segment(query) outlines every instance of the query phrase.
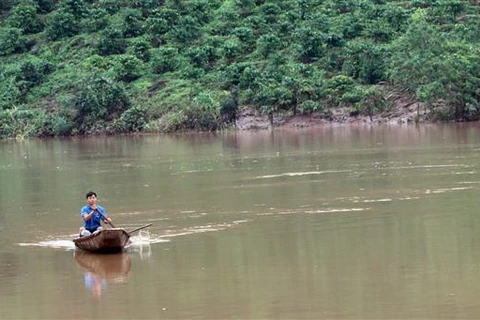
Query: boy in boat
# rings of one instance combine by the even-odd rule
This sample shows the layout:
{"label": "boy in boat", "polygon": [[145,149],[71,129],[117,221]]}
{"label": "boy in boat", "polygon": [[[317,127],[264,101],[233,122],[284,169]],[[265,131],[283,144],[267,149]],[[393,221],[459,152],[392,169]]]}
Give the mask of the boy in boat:
{"label": "boy in boat", "polygon": [[81,216],[83,220],[83,226],[79,229],[80,237],[90,236],[93,232],[102,230],[101,223],[102,219],[106,223],[111,223],[112,219],[108,218],[105,209],[97,204],[97,193],[91,191],[86,194],[86,198],[87,204],[81,210]]}

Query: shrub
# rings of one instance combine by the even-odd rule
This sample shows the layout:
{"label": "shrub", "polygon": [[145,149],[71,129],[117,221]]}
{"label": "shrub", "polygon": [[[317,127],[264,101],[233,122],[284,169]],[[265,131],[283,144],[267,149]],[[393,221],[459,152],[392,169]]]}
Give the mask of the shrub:
{"label": "shrub", "polygon": [[10,9],[14,1],[15,0],[1,0],[0,3],[0,11],[2,10],[6,10]]}
{"label": "shrub", "polygon": [[121,28],[123,32],[124,37],[130,38],[138,36],[140,34],[141,28],[142,23],[141,22],[142,16],[140,11],[135,9],[127,8],[128,9],[123,9],[120,13],[122,23]]}
{"label": "shrub", "polygon": [[129,107],[130,103],[129,99],[123,87],[112,79],[101,76],[94,75],[81,82],[79,90],[74,100],[74,104],[77,112],[75,119],[80,132],[86,132],[91,128],[100,120],[113,120],[125,110]]}
{"label": "shrub", "polygon": [[61,5],[62,9],[69,13],[71,13],[76,19],[80,19],[84,17],[88,14],[88,9],[84,0],[61,0]]}
{"label": "shrub", "polygon": [[38,5],[38,12],[42,13],[46,13],[50,12],[55,9],[56,1],[54,0],[36,0],[36,1]]}
{"label": "shrub", "polygon": [[82,20],[82,27],[86,30],[91,31],[89,32],[94,32],[102,30],[108,26],[108,18],[109,18],[107,10],[102,8],[94,8],[90,10],[88,14],[88,18]]}
{"label": "shrub", "polygon": [[22,52],[25,48],[25,41],[22,37],[22,30],[18,28],[0,28],[0,56],[4,56],[16,53]]}
{"label": "shrub", "polygon": [[387,79],[386,72],[387,67],[386,63],[388,56],[388,52],[384,46],[376,45],[369,41],[352,41],[347,45],[346,52],[346,57],[343,66],[343,70],[349,75],[360,80],[364,83],[369,84],[374,84]]}
{"label": "shrub", "polygon": [[130,45],[127,50],[127,53],[133,55],[139,59],[145,62],[147,62],[150,60],[151,54],[150,50],[151,48],[150,42],[144,38],[136,38],[131,41]]}
{"label": "shrub", "polygon": [[283,45],[282,41],[280,38],[273,34],[268,34],[260,37],[257,41],[257,49],[260,54],[264,57],[266,57],[273,53],[277,52],[282,49]]}
{"label": "shrub", "polygon": [[151,50],[151,59],[150,64],[153,72],[158,74],[173,71],[177,69],[180,65],[179,52],[177,48],[171,47],[159,47],[161,48]]}
{"label": "shrub", "polygon": [[15,80],[16,84],[20,91],[23,96],[32,88],[40,84],[44,79],[47,74],[51,73],[54,69],[54,65],[36,57],[31,56],[21,62],[19,70],[15,73]]}
{"label": "shrub", "polygon": [[130,82],[140,77],[144,69],[143,62],[134,56],[132,55],[116,55],[113,59],[113,70],[116,79],[121,80],[126,82]]}
{"label": "shrub", "polygon": [[215,51],[215,48],[209,45],[204,45],[202,46],[198,46],[192,47],[187,50],[186,54],[190,59],[193,63],[195,67],[201,68],[205,70],[213,69],[213,65],[217,58]]}
{"label": "shrub", "polygon": [[8,22],[10,26],[22,29],[25,34],[31,33],[35,33],[40,32],[43,28],[43,26],[37,15],[37,11],[36,7],[32,4],[24,3],[26,4],[21,4],[13,8],[8,19]]}
{"label": "shrub", "polygon": [[42,125],[37,134],[37,136],[60,136],[69,135],[73,128],[74,123],[70,121],[64,116],[58,114],[52,113],[47,113],[44,118]]}
{"label": "shrub", "polygon": [[104,9],[111,15],[115,14],[116,13],[120,10],[121,6],[121,2],[117,0],[99,0],[98,3],[99,7]]}
{"label": "shrub", "polygon": [[102,55],[122,54],[125,53],[127,47],[127,43],[123,36],[122,32],[120,30],[110,27],[101,32],[101,38],[96,46],[99,53]]}
{"label": "shrub", "polygon": [[39,136],[42,130],[45,119],[45,114],[43,110],[37,109],[27,109],[13,108],[8,110],[0,111],[0,137],[5,138],[11,137],[18,138],[23,138]]}
{"label": "shrub", "polygon": [[146,33],[152,36],[157,36],[162,35],[166,33],[170,30],[178,23],[179,17],[179,13],[175,10],[170,9],[166,8],[162,8],[161,10],[155,10],[154,13],[149,16],[144,22],[142,27]]}
{"label": "shrub", "polygon": [[15,77],[5,77],[4,75],[0,75],[0,110],[12,108],[14,104],[18,102],[21,97],[21,93],[15,82]]}
{"label": "shrub", "polygon": [[220,109],[220,113],[221,121],[225,123],[228,123],[235,122],[237,115],[239,104],[239,92],[238,87],[234,87],[230,95],[221,103]]}
{"label": "shrub", "polygon": [[54,12],[48,23],[46,30],[47,37],[52,40],[57,40],[62,38],[69,37],[75,35],[79,32],[79,26],[73,14],[67,11],[63,10],[59,10]]}
{"label": "shrub", "polygon": [[324,111],[324,107],[320,102],[316,101],[308,100],[304,100],[306,101],[302,101],[298,108],[301,113],[305,113],[309,114],[317,112],[321,112]]}
{"label": "shrub", "polygon": [[135,106],[125,111],[118,120],[114,121],[113,128],[115,132],[123,133],[130,132],[138,132],[142,131],[147,124],[147,116],[146,109],[141,107]]}

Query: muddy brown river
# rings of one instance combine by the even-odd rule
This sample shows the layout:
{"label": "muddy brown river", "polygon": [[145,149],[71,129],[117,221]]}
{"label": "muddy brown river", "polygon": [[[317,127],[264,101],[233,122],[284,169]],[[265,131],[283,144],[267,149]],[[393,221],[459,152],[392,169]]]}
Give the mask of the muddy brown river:
{"label": "muddy brown river", "polygon": [[[429,318],[460,319],[480,317],[480,197],[480,125],[455,125],[325,127],[309,129],[150,136],[106,137],[11,141],[0,141],[0,319],[346,319]],[[94,190],[116,226],[133,228],[153,222],[151,227],[134,234],[131,245],[125,253],[113,255],[94,255],[75,250],[72,241],[81,225],[80,210],[88,190]]]}

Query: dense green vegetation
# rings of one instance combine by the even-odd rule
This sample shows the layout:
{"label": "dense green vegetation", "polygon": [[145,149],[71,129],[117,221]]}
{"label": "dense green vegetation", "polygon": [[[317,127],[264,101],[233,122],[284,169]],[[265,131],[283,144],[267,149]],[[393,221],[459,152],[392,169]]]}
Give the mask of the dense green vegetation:
{"label": "dense green vegetation", "polygon": [[232,124],[240,107],[249,106],[264,114],[287,113],[293,114],[319,112],[328,115],[332,107],[348,107],[355,113],[374,114],[391,107],[384,97],[385,90],[398,89],[425,103],[439,119],[475,120],[480,117],[480,8],[478,1],[440,0],[389,1],[385,0],[64,0],[0,0],[0,137],[19,137],[102,133],[147,132],[163,132],[179,130],[215,130]]}

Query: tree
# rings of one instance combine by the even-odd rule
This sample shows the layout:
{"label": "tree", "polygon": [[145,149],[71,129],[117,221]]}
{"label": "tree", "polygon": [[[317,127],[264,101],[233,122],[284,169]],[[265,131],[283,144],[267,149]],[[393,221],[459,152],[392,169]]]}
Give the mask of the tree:
{"label": "tree", "polygon": [[222,122],[227,123],[235,123],[239,106],[239,89],[238,87],[234,87],[231,92],[229,96],[221,103],[220,112],[220,114]]}
{"label": "tree", "polygon": [[386,71],[387,67],[386,62],[389,57],[389,52],[385,45],[375,45],[372,41],[364,40],[359,40],[357,41],[352,41],[348,43],[345,49],[345,59],[343,65],[343,70],[349,75],[361,81],[366,84],[374,84],[387,79]]}
{"label": "tree", "polygon": [[478,87],[480,83],[478,80],[480,75],[480,48],[458,41],[450,41],[440,32],[439,28],[428,23],[426,11],[419,9],[413,17],[413,20],[404,36],[400,37],[395,43],[395,47],[390,66],[390,77],[397,83],[407,88],[420,100],[432,106],[436,102],[441,100],[445,102],[448,107],[452,109],[451,115],[457,119],[475,119],[479,117],[480,108]]}

